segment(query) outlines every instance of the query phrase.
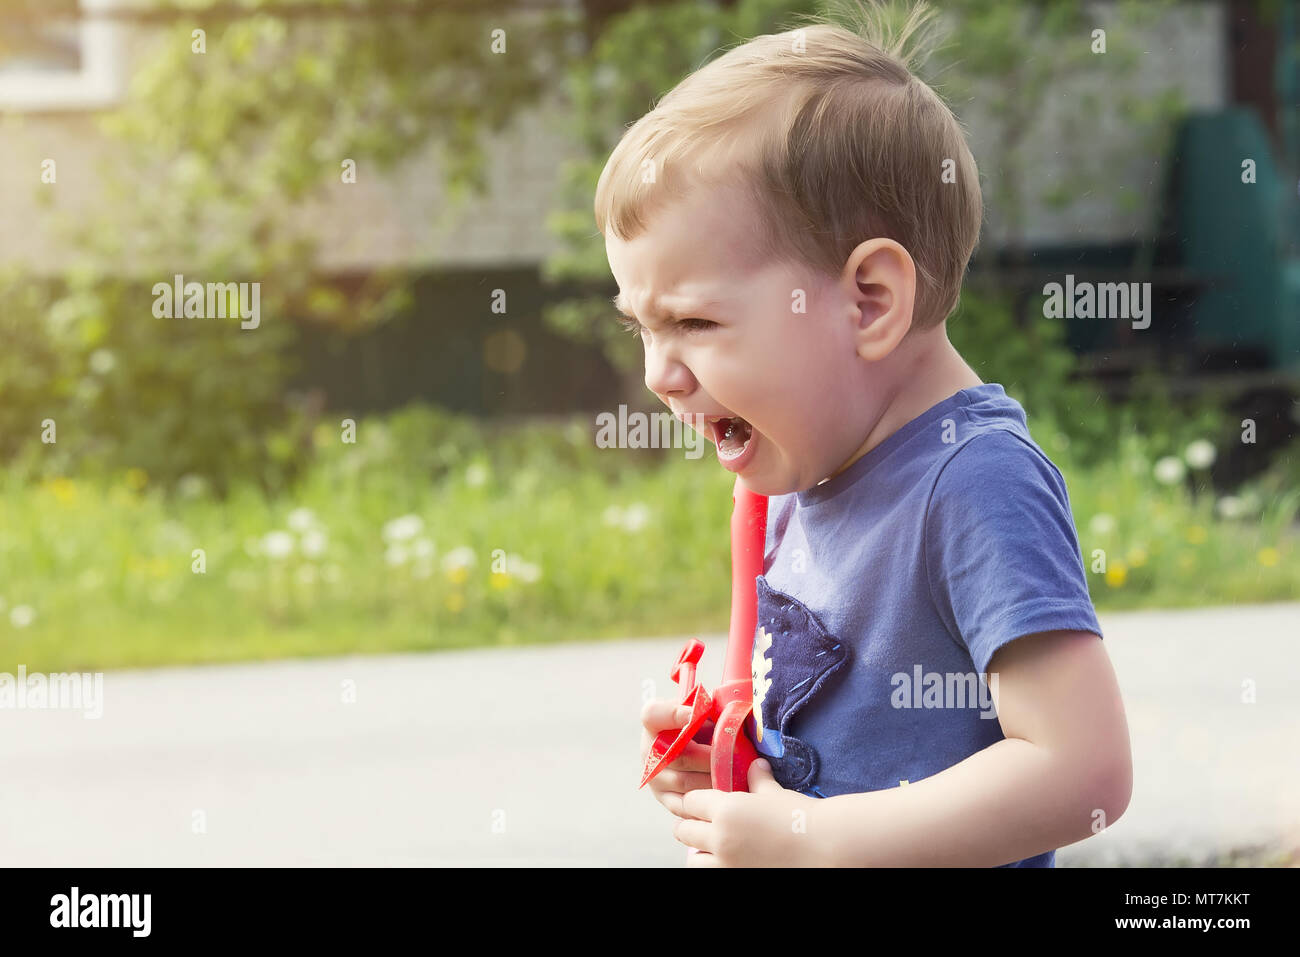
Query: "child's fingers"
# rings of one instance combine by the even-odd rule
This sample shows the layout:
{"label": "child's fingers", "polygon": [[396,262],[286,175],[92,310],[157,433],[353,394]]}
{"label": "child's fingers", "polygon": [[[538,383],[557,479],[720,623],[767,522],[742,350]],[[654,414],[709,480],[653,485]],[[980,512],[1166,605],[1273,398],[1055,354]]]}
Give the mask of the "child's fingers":
{"label": "child's fingers", "polygon": [[687,771],[667,769],[658,775],[652,784],[660,784],[658,791],[666,793],[671,792],[682,794],[688,791],[703,788],[712,788],[711,772]]}
{"label": "child's fingers", "polygon": [[681,728],[689,721],[690,708],[668,699],[653,699],[645,703],[641,713],[641,724],[652,737],[665,730]]}
{"label": "child's fingers", "polygon": [[670,770],[686,772],[710,772],[712,752],[711,746],[692,741],[687,743],[684,749],[666,770]]}
{"label": "child's fingers", "polygon": [[[683,806],[683,794],[688,791],[713,787],[710,769],[712,749],[710,745],[692,739],[670,765],[662,768],[647,786],[662,805],[679,817],[686,817]],[[663,731],[674,731],[684,727],[690,717],[690,709],[671,700],[655,699],[644,705],[641,716],[643,726],[641,746],[643,764],[656,737]],[[706,722],[701,731],[712,731],[712,722]]]}
{"label": "child's fingers", "polygon": [[[664,807],[677,816],[686,819],[691,817],[684,812],[683,800],[685,792],[694,790],[712,788],[711,774],[704,772],[683,772],[664,770],[651,785],[656,798]],[[655,789],[653,785],[659,783],[659,778],[664,778],[661,788]]]}

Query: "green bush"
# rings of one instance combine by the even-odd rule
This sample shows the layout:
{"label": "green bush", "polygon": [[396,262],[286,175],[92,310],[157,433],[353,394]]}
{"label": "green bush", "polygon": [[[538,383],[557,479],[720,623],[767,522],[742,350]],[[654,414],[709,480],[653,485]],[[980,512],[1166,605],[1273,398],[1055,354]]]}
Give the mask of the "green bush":
{"label": "green bush", "polygon": [[[281,397],[290,365],[286,350],[294,335],[286,322],[267,319],[265,311],[258,329],[241,329],[238,320],[154,317],[150,285],[76,273],[60,285],[35,283],[10,274],[0,277],[0,331],[7,347],[0,351],[0,382],[4,382],[5,400],[0,406],[0,455],[10,467],[31,478],[73,475],[82,478],[138,468],[157,484],[171,485],[185,475],[200,475],[222,491],[240,477],[274,488],[282,485],[301,463],[292,446],[274,438],[295,424]],[[55,420],[54,443],[42,441],[42,421]]]}
{"label": "green bush", "polygon": [[1078,377],[1078,360],[1065,343],[1065,330],[1062,322],[1031,313],[1018,325],[1006,298],[983,296],[966,291],[958,310],[948,321],[949,340],[985,382],[999,382],[1025,409],[1031,432],[1049,454],[1056,455],[1068,450],[1072,462],[1092,467],[1115,459],[1123,436],[1144,435],[1155,457],[1180,454],[1191,442],[1202,438],[1221,448],[1234,434],[1227,414],[1208,397],[1172,402],[1160,376],[1150,371],[1135,378],[1133,391],[1125,402],[1113,402],[1104,396],[1099,386]]}

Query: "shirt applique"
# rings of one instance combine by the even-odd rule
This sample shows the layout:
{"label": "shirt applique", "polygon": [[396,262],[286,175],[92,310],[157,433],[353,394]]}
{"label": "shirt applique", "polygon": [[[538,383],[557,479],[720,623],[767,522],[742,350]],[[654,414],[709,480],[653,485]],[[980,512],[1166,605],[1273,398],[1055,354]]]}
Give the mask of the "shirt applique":
{"label": "shirt applique", "polygon": [[817,791],[812,786],[818,775],[819,759],[815,748],[790,733],[791,721],[849,660],[848,646],[829,634],[817,617],[801,602],[770,587],[762,574],[756,577],[757,620],[752,667],[754,718],[751,733],[758,751],[770,762],[774,778],[786,789]]}

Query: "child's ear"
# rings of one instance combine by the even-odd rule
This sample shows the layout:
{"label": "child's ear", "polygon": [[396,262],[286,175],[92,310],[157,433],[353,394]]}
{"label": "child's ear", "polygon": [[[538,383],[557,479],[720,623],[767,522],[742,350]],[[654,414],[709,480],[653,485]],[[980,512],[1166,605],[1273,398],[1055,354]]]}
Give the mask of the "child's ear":
{"label": "child's ear", "polygon": [[903,339],[911,325],[916,283],[914,262],[905,248],[895,241],[887,238],[878,238],[862,242],[851,254],[845,270],[846,281],[851,281],[856,324],[855,337],[858,355],[869,361],[879,361],[891,353]]}

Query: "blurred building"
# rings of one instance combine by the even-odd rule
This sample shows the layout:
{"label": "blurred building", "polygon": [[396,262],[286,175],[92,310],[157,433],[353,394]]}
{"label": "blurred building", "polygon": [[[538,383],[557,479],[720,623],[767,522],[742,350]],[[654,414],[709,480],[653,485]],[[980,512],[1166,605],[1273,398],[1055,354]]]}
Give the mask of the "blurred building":
{"label": "blurred building", "polygon": [[[1102,96],[1105,83],[1076,75],[1053,94],[1025,136],[1014,174],[1002,169],[999,125],[981,96],[956,104],[986,182],[987,228],[971,272],[1030,297],[1055,277],[1150,279],[1163,312],[1158,335],[1136,338],[1115,325],[1072,321],[1069,338],[1099,376],[1123,379],[1130,369],[1183,350],[1189,363],[1255,377],[1300,363],[1300,271],[1296,238],[1296,32],[1293,5],[1283,4],[1280,24],[1267,22],[1250,1],[1180,3],[1133,41],[1142,51],[1128,85],[1136,91],[1175,87],[1192,113],[1177,142],[1163,155],[1133,152],[1099,171],[1105,186],[1061,207],[1043,198],[1110,146],[1123,146],[1131,132]],[[307,210],[321,244],[320,267],[343,282],[394,265],[416,276],[416,305],[409,317],[345,344],[318,330],[304,342],[304,385],[323,385],[331,405],[365,410],[422,398],[470,411],[501,413],[608,407],[619,379],[594,350],[580,348],[543,330],[536,312],[551,294],[542,284],[538,267],[558,246],[545,225],[564,160],[576,156],[558,91],[490,143],[490,193],[470,203],[452,225],[439,224],[447,203],[433,151],[414,158],[391,177],[366,176]],[[94,117],[122,102],[133,67],[151,54],[157,23],[131,16],[128,0],[62,0],[84,11],[77,21],[5,22],[0,56],[0,152],[6,173],[0,197],[0,264],[19,264],[34,275],[59,275],[74,254],[59,240],[52,211],[78,218],[93,210],[99,194],[96,173],[108,144],[96,131]],[[488,343],[487,290],[510,289],[514,344]],[[1016,222],[992,198],[1002,175],[1014,175],[1025,200]],[[51,209],[37,203],[40,163],[57,157],[59,186]],[[1234,194],[1243,150],[1258,162],[1259,190]],[[630,5],[629,0],[568,0],[597,19]],[[1113,4],[1093,4],[1099,25],[1110,22]],[[365,375],[357,376],[356,352],[365,352]]]}

